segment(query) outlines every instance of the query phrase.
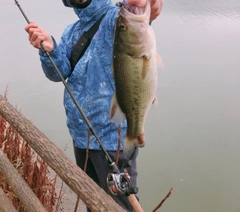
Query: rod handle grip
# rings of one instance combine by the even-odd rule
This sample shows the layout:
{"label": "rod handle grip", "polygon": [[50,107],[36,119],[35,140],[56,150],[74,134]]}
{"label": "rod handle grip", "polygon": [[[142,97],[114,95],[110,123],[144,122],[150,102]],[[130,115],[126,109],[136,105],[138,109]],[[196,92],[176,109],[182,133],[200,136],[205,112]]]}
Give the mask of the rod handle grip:
{"label": "rod handle grip", "polygon": [[133,208],[135,212],[144,212],[139,202],[134,194],[132,194],[127,197],[129,202]]}

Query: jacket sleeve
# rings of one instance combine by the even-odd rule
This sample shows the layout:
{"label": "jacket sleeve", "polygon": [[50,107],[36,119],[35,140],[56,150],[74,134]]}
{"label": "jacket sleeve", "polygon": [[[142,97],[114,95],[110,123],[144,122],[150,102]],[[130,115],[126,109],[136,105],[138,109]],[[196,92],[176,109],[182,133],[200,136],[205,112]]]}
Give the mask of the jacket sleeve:
{"label": "jacket sleeve", "polygon": [[[64,79],[67,79],[68,77],[71,73],[71,67],[69,59],[71,55],[72,49],[71,45],[69,45],[69,41],[70,31],[67,27],[62,36],[59,44],[58,45],[53,37],[52,38],[54,43],[54,47],[52,52],[49,53],[52,59],[56,65]],[[43,52],[39,50],[40,59],[43,70],[47,78],[52,81],[57,82],[61,81],[61,80],[59,76],[47,55]]]}

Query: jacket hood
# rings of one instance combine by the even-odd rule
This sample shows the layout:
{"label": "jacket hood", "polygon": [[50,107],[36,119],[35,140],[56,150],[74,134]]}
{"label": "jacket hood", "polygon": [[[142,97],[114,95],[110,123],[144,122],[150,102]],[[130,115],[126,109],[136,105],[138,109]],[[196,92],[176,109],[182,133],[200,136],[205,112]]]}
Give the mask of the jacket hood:
{"label": "jacket hood", "polygon": [[[85,8],[77,8],[79,9],[73,8],[75,12],[78,16],[80,18],[81,16],[81,19],[88,19],[94,15],[99,11],[113,4],[111,0],[92,0],[90,4]],[[64,5],[67,7],[69,7],[66,2],[66,0],[62,0]]]}

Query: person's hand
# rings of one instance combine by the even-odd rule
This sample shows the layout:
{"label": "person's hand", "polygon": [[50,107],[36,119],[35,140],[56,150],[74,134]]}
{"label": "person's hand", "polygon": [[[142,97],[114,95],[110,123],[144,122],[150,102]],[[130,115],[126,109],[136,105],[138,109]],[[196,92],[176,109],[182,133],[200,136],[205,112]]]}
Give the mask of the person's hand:
{"label": "person's hand", "polygon": [[162,8],[163,4],[162,0],[151,0],[151,12],[150,19],[151,21],[155,19],[160,15]]}
{"label": "person's hand", "polygon": [[[154,20],[155,19],[159,16],[162,9],[163,4],[162,0],[150,0],[151,4],[151,10],[150,21]],[[127,0],[127,3],[132,6],[143,7],[145,7],[148,0]]]}
{"label": "person's hand", "polygon": [[42,47],[41,46],[40,44],[42,41],[45,48],[48,52],[50,52],[52,51],[54,46],[54,42],[53,42],[52,38],[47,32],[40,28],[39,27],[36,23],[32,22],[25,27],[25,29],[29,35],[29,40],[32,46],[43,51]]}

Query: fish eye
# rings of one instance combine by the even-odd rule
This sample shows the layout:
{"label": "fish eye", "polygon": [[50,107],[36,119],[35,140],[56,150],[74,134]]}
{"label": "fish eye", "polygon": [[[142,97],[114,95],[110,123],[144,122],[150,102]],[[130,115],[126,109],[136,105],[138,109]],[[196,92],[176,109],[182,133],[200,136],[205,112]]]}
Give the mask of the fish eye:
{"label": "fish eye", "polygon": [[126,30],[126,28],[125,24],[121,23],[119,26],[120,29],[125,30]]}

